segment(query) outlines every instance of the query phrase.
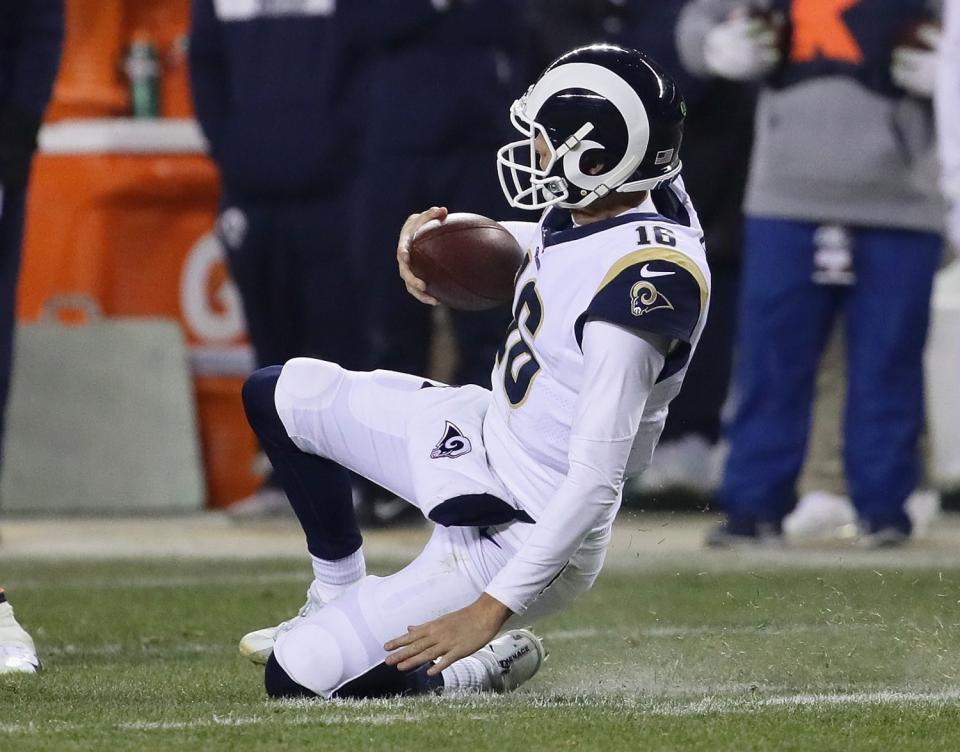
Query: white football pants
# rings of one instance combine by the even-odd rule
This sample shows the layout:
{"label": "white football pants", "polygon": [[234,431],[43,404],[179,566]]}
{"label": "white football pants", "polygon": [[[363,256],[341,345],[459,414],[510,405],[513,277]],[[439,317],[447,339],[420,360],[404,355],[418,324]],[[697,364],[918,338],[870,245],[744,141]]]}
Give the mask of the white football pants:
{"label": "white football pants", "polygon": [[[476,600],[493,577],[512,556],[533,526],[515,522],[490,528],[436,526],[424,550],[412,563],[390,577],[368,576],[278,639],[274,651],[278,663],[295,682],[327,698],[343,685],[383,662],[387,654],[382,645],[406,632],[409,626],[420,624],[466,606]],[[351,372],[327,361],[299,358],[285,364],[278,382],[275,399],[278,413],[290,437],[300,450],[328,458],[419,506],[409,451],[410,442],[419,440],[407,430],[424,431],[422,417],[432,404],[451,399],[452,388],[422,388],[426,379],[387,371]],[[519,619],[526,624],[562,608],[592,585],[601,567],[608,539],[591,536],[563,571]],[[487,487],[503,487],[479,458],[470,471],[488,473]],[[443,419],[429,435],[443,438]],[[471,435],[475,450],[483,437]],[[473,388],[480,400],[484,391]],[[472,456],[483,458],[479,450]]]}

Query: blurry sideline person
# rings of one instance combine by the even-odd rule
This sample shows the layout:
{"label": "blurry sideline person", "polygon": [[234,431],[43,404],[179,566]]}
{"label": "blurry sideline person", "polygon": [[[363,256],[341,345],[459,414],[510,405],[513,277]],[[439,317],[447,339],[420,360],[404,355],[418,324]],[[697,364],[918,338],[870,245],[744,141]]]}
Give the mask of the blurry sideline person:
{"label": "blurry sideline person", "polygon": [[43,115],[49,101],[59,64],[63,35],[63,0],[32,0],[27,3],[5,3],[0,6],[0,287],[0,424],[0,450],[2,450],[3,420],[9,390],[12,366],[16,292],[20,263],[27,188],[31,164]]}
{"label": "blurry sideline person", "polygon": [[[846,536],[855,529],[857,512],[847,493],[842,464],[842,394],[846,381],[842,326],[837,326],[820,366],[808,454],[799,485],[801,493],[797,506],[784,520],[784,532],[794,539],[829,539]],[[948,198],[955,197],[948,209],[947,224],[955,250],[960,239],[960,217],[956,199],[960,199],[960,105],[960,14],[956,0],[945,3],[944,35],[938,46],[940,54],[936,95],[937,125],[941,148],[941,183]],[[915,490],[908,498],[904,508],[910,518],[915,536],[929,529],[939,512],[940,500],[937,492],[928,488]],[[902,48],[894,52],[895,63],[905,70],[900,75],[919,75],[928,80],[933,58],[928,51]],[[951,2],[957,15],[950,30]],[[959,143],[951,150],[949,139],[951,134]],[[934,41],[938,36],[934,29],[927,32]],[[952,89],[948,82],[953,70]]]}
{"label": "blurry sideline person", "polygon": [[960,0],[945,0],[943,36],[941,59],[937,77],[936,102],[939,142],[941,161],[941,183],[949,204],[947,226],[948,236],[954,252],[960,256]]}
{"label": "blurry sideline person", "polygon": [[816,0],[775,0],[757,11],[736,0],[694,0],[685,7],[677,33],[681,56],[692,73],[736,80],[763,80],[746,201],[746,236],[734,382],[736,412],[728,432],[730,450],[717,500],[726,511],[726,521],[708,536],[709,545],[780,541],[783,519],[796,504],[796,484],[806,449],[817,366],[835,321],[842,316],[847,334],[847,389],[844,420],[844,468],[865,545],[896,545],[908,539],[912,525],[903,507],[921,475],[918,442],[923,422],[923,349],[928,325],[931,285],[941,254],[942,209],[937,196],[930,107],[937,44],[936,7],[920,0],[829,3]]}
{"label": "blurry sideline person", "polygon": [[[246,3],[193,0],[189,61],[195,111],[222,179],[221,212],[216,229],[224,246],[231,275],[241,293],[246,322],[258,367],[281,364],[296,356],[317,356],[359,366],[363,351],[362,309],[357,304],[356,267],[347,234],[347,190],[355,159],[355,143],[340,118],[343,73],[336,36],[335,3]],[[289,510],[285,499],[270,477],[262,491],[232,507],[233,514],[255,516]]]}
{"label": "blurry sideline person", "polygon": [[709,244],[712,279],[711,314],[689,371],[697,388],[683,391],[675,400],[650,467],[635,481],[635,490],[653,496],[668,490],[682,490],[705,494],[714,491],[719,478],[718,444],[721,434],[721,416],[730,380],[742,240],[742,204],[752,141],[756,84],[713,77],[700,79],[685,72],[680,63],[674,33],[683,3],[642,0],[529,0],[529,25],[536,65],[544,64],[571,46],[602,40],[639,48],[673,72],[686,101],[689,113],[684,135],[685,184],[696,205]]}
{"label": "blurry sideline person", "polygon": [[[353,128],[362,138],[361,159],[354,191],[351,245],[362,261],[370,349],[365,366],[421,374],[428,370],[435,317],[431,310],[412,301],[396,278],[395,262],[385,250],[394,247],[396,230],[413,211],[445,201],[453,211],[465,210],[506,220],[518,216],[505,204],[491,155],[510,136],[499,115],[519,93],[518,49],[521,38],[523,3],[510,0],[367,0],[338,6],[338,22],[347,58],[353,63],[350,112],[356,117]],[[454,383],[489,386],[490,367],[510,317],[507,305],[481,312],[447,311],[457,349]],[[422,523],[422,518],[407,504],[361,479],[356,500],[364,526]]]}
{"label": "blurry sideline person", "polygon": [[[410,298],[396,278],[395,262],[385,250],[394,247],[396,229],[414,210],[446,201],[453,211],[465,210],[506,219],[513,215],[503,199],[491,154],[509,135],[498,116],[518,94],[517,52],[521,38],[523,4],[514,0],[371,0],[343,5],[339,19],[350,59],[356,61],[350,111],[359,118],[355,124],[363,139],[353,218],[356,247],[362,257],[374,346],[368,366],[424,374],[428,364],[432,322],[431,311]],[[490,367],[510,317],[506,306],[485,312],[449,311],[459,353],[454,382],[489,386]]]}
{"label": "blurry sideline person", "polygon": [[[62,0],[31,0],[23,3],[3,3],[0,7],[0,286],[0,438],[2,452],[3,422],[12,368],[16,289],[20,263],[26,195],[31,163],[43,114],[49,101],[58,68],[62,46],[64,22]],[[39,664],[32,640],[17,622],[2,589],[0,589],[0,671],[37,671]]]}

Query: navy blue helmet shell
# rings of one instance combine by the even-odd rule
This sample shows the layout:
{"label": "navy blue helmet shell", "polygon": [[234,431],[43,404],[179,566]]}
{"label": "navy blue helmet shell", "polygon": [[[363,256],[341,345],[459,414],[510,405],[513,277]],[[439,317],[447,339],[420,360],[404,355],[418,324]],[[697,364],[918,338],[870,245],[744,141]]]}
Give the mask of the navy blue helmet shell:
{"label": "navy blue helmet shell", "polygon": [[[676,82],[655,62],[640,51],[609,44],[595,44],[570,51],[549,65],[534,85],[510,109],[512,123],[526,138],[506,145],[498,153],[501,184],[511,204],[522,208],[537,209],[556,204],[570,208],[581,208],[610,193],[651,190],[675,178],[681,170],[680,149],[686,108]],[[543,137],[549,157],[543,165],[536,152],[536,138]]]}

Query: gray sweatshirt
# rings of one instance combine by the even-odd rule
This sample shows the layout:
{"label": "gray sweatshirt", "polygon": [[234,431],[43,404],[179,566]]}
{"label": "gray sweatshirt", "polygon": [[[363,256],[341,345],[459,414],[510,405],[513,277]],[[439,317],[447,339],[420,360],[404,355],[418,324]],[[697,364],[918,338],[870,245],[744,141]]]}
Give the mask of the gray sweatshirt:
{"label": "gray sweatshirt", "polygon": [[[818,54],[799,61],[796,51],[763,84],[756,115],[756,130],[745,207],[747,215],[853,225],[941,231],[944,208],[938,191],[936,147],[931,102],[898,91],[888,76],[893,43],[904,26],[927,10],[937,16],[935,0],[863,0],[841,18],[856,43],[857,61],[828,60]],[[703,50],[706,33],[734,9],[745,7],[743,0],[692,0],[684,10],[676,30],[682,63],[695,75],[708,76]],[[789,17],[789,0],[765,0],[764,5],[782,10]]]}

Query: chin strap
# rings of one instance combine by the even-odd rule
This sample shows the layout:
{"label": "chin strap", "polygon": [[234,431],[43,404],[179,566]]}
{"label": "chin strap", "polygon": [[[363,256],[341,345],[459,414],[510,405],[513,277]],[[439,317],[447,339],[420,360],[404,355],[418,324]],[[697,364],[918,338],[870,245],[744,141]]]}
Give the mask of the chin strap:
{"label": "chin strap", "polygon": [[625,182],[612,191],[606,185],[601,185],[585,194],[578,202],[562,201],[557,204],[560,208],[573,209],[581,209],[587,207],[596,200],[603,198],[613,192],[622,193],[639,193],[653,191],[673,181],[680,174],[683,164],[678,162],[677,166],[665,175],[632,182]]}
{"label": "chin strap", "polygon": [[682,162],[678,160],[676,167],[672,169],[667,173],[657,177],[631,182],[625,182],[616,188],[617,192],[627,192],[650,191],[654,190],[659,187],[674,180],[680,173],[682,169]]}

